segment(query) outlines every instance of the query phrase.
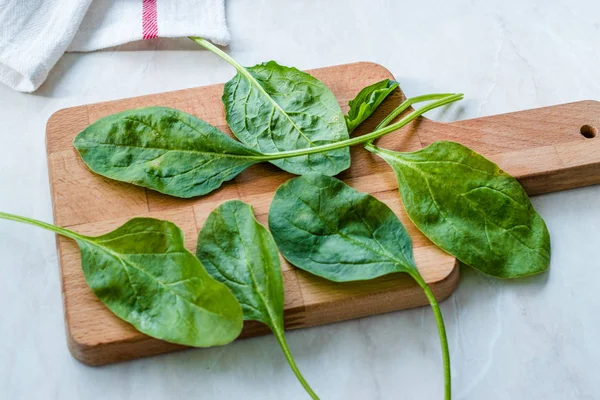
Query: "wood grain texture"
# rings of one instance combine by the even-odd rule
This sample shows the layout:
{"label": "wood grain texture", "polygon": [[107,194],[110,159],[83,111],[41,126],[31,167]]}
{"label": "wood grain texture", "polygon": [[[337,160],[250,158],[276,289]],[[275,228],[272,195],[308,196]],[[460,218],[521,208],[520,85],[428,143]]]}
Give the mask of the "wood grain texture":
{"label": "wood grain texture", "polygon": [[[203,197],[184,200],[103,178],[89,171],[72,148],[72,139],[86,126],[104,116],[128,109],[147,106],[169,106],[191,113],[230,134],[220,99],[224,85],[203,87],[82,106],[58,111],[49,119],[47,127],[47,147],[55,223],[86,234],[103,234],[135,216],[149,216],[174,221],[185,231],[187,248],[194,251],[197,234],[208,214],[224,200],[238,198],[253,205],[259,221],[266,223],[267,212],[275,189],[292,176],[267,163],[253,166],[215,192]],[[464,144],[489,157],[520,180],[529,193],[535,194],[600,183],[600,139],[587,139],[578,132],[583,124],[600,127],[600,105],[597,101],[570,104],[445,124],[421,118],[400,131],[380,139],[377,144],[393,150],[417,150],[437,140],[453,140]],[[84,281],[77,247],[72,241],[59,237],[57,241],[69,348],[76,358],[87,364],[98,365],[168,352],[184,348],[145,336],[115,316],[97,300]],[[420,288],[405,274],[394,274],[371,281],[339,284],[330,282],[294,268],[282,259],[285,284],[285,329],[307,327],[428,304]],[[352,149],[352,167],[338,176],[357,190],[369,192],[390,206],[406,226],[413,240],[416,265],[440,301],[449,296],[458,284],[459,270],[455,259],[438,249],[413,226],[402,207],[394,174],[384,161],[357,146]],[[348,101],[364,86],[392,76],[384,67],[372,63],[357,63],[309,71],[330,87],[345,113]],[[397,90],[353,135],[367,133],[405,97]],[[267,329],[258,322],[245,323],[242,336],[247,337],[267,333]]]}

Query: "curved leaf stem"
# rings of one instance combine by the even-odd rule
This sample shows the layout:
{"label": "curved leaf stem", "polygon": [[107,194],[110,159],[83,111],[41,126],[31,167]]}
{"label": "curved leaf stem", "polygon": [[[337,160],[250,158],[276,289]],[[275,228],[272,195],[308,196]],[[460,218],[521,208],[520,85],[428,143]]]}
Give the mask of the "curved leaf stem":
{"label": "curved leaf stem", "polygon": [[301,373],[297,365],[289,348],[282,329],[272,329],[273,332],[291,368],[299,381],[306,391],[310,396],[314,400],[319,400],[319,398],[309,385]]}
{"label": "curved leaf stem", "polygon": [[424,95],[406,99],[404,102],[397,107],[376,126],[375,130],[381,129],[389,125],[390,122],[399,115],[414,104],[426,101],[443,99],[452,96],[457,95],[452,93],[446,93],[442,94],[432,94]]}
{"label": "curved leaf stem", "polygon": [[420,102],[436,99],[438,99],[414,111],[397,122],[388,126],[376,130],[370,133],[349,139],[324,145],[290,151],[286,151],[275,153],[266,153],[261,156],[261,160],[272,160],[306,155],[334,150],[363,143],[369,143],[378,138],[403,127],[426,112],[436,108],[453,102],[462,99],[463,94],[449,94],[451,95],[430,94],[409,99],[391,113],[395,113],[400,107],[404,107],[396,116],[413,104]]}
{"label": "curved leaf stem", "polygon": [[28,224],[32,225],[46,229],[75,240],[85,239],[85,237],[77,233],[64,228],[60,227],[41,221],[29,218],[8,213],[0,212],[0,219],[4,219]]}
{"label": "curved leaf stem", "polygon": [[445,400],[451,400],[451,380],[450,359],[448,343],[442,314],[436,299],[433,293],[419,273],[410,273],[415,280],[423,290],[431,306],[435,317],[440,339],[442,352],[444,373],[444,386]]}
{"label": "curved leaf stem", "polygon": [[242,66],[230,56],[221,50],[216,46],[209,41],[203,38],[197,37],[188,37],[193,41],[197,43],[208,50],[217,55],[227,62],[236,69],[239,73],[243,75],[251,81],[255,82],[255,78]]}
{"label": "curved leaf stem", "polygon": [[[265,90],[259,83],[252,74],[250,74],[246,68],[245,68],[234,59],[209,41],[203,38],[197,37],[188,37],[192,40],[213,53],[220,57],[232,66],[242,75],[251,82],[253,86],[265,96],[270,99],[270,96]],[[277,108],[281,107],[278,104],[274,103]]]}

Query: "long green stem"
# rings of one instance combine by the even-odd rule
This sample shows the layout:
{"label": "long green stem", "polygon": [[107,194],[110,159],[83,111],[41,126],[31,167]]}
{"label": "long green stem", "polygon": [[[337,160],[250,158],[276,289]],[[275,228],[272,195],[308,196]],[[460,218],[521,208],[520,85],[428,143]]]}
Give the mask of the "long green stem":
{"label": "long green stem", "polygon": [[415,280],[422,288],[430,304],[434,314],[439,334],[441,344],[444,370],[444,386],[445,400],[451,400],[451,381],[450,358],[447,337],[442,314],[436,299],[433,293],[421,276],[418,272],[415,273],[411,274]]}
{"label": "long green stem", "polygon": [[273,329],[274,334],[277,339],[284,354],[291,368],[299,381],[306,391],[311,397],[314,400],[319,400],[319,398],[309,385],[301,373],[295,361],[286,341],[283,331],[279,329]]}
{"label": "long green stem", "polygon": [[75,240],[80,239],[85,239],[85,237],[67,229],[63,228],[41,221],[29,218],[8,213],[0,212],[0,219],[4,219],[28,224],[43,228],[54,232],[70,238]]}
{"label": "long green stem", "polygon": [[411,106],[418,103],[426,101],[442,99],[457,95],[452,93],[446,93],[442,94],[433,94],[418,96],[411,98],[409,98],[397,107],[377,125],[376,130],[381,129],[385,127],[399,115],[406,110]]}
{"label": "long green stem", "polygon": [[[407,109],[414,104],[425,101],[429,100],[450,98],[459,95],[457,94],[447,93],[445,94],[434,94],[419,96],[413,98],[409,98],[395,109],[387,116],[376,126],[376,130],[382,129],[389,125],[395,118]],[[460,97],[456,100],[462,99],[463,95],[459,93]],[[373,142],[371,141],[369,144]]]}
{"label": "long green stem", "polygon": [[438,99],[404,117],[399,121],[386,127],[380,128],[370,133],[353,138],[324,145],[302,149],[272,153],[268,153],[261,155],[261,159],[265,161],[306,155],[334,150],[346,147],[373,141],[378,138],[403,127],[426,112],[449,103],[462,99],[463,95],[459,94],[443,95],[442,99],[439,94],[430,94],[409,99],[400,106],[408,105],[403,109],[406,109],[413,104],[434,99]]}

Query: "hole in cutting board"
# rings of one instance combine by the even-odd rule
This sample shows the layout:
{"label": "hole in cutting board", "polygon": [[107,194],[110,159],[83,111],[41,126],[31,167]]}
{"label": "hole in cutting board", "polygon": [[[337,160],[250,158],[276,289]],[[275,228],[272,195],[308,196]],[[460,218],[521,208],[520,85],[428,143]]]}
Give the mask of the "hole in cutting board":
{"label": "hole in cutting board", "polygon": [[592,138],[596,137],[598,133],[598,129],[595,127],[587,124],[582,126],[581,125],[580,132],[584,137],[588,138]]}

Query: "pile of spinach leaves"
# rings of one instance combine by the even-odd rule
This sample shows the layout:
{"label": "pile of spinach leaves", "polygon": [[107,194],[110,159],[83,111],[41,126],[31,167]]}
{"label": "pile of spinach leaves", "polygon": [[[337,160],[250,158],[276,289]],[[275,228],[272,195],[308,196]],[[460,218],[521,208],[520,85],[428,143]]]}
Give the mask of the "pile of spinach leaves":
{"label": "pile of spinach leaves", "polygon": [[[205,195],[254,164],[267,161],[297,176],[278,188],[269,212],[269,231],[256,221],[250,205],[237,200],[225,202],[211,213],[198,236],[196,256],[185,249],[182,231],[171,222],[137,217],[111,232],[94,238],[33,219],[0,212],[0,218],[35,225],[74,240],[80,246],[84,278],[97,297],[116,315],[147,335],[170,342],[197,347],[225,345],[239,336],[244,320],[260,321],[271,329],[296,377],[313,399],[319,399],[297,367],[284,336],[284,289],[278,249],[290,263],[313,274],[337,282],[368,280],[390,273],[408,273],[423,290],[434,312],[442,346],[446,400],[451,398],[450,356],[443,319],[435,297],[421,276],[413,260],[411,240],[401,222],[387,206],[370,195],[356,191],[332,176],[350,167],[349,146],[363,144],[367,150],[384,159],[395,171],[404,207],[415,226],[444,251],[483,273],[502,278],[515,278],[547,271],[550,261],[550,242],[548,230],[519,183],[489,160],[458,143],[438,142],[412,153],[393,152],[374,145],[373,140],[397,130],[429,110],[463,98],[461,94],[433,94],[408,99],[388,115],[371,133],[352,138],[348,135],[374,112],[398,84],[387,79],[366,87],[349,104],[349,114],[343,115],[330,89],[309,74],[271,61],[247,69],[204,39],[191,38],[231,64],[238,74],[225,85],[223,99],[228,124],[238,141],[193,116],[172,108],[152,107],[126,111],[102,118],[79,133],[73,144],[89,168],[98,174],[182,198]],[[414,104],[423,102],[430,103],[394,121]]]}

